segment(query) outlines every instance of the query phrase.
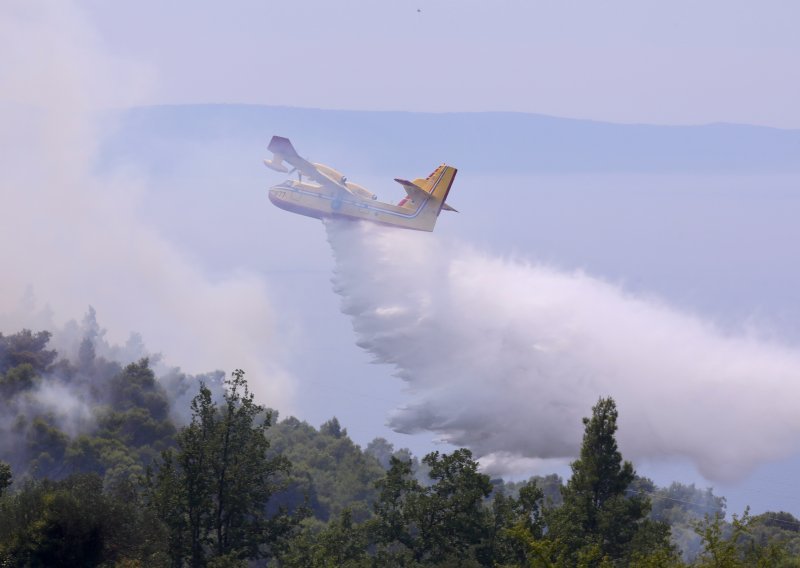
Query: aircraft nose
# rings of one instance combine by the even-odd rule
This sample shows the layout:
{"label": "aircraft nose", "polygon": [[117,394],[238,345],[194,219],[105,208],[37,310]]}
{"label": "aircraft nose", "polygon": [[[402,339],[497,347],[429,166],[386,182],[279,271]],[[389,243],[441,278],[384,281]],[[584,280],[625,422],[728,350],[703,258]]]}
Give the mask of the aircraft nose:
{"label": "aircraft nose", "polygon": [[286,191],[281,189],[273,188],[269,190],[269,199],[273,204],[277,204],[285,200]]}

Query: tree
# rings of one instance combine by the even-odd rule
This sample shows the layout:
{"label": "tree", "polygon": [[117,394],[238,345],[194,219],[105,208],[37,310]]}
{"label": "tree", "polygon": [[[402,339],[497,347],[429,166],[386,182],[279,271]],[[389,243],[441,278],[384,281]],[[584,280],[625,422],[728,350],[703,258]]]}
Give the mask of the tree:
{"label": "tree", "polygon": [[585,430],[579,459],[572,463],[572,477],[562,490],[563,506],[552,511],[549,517],[549,537],[557,541],[561,561],[568,564],[584,564],[595,566],[606,560],[627,563],[635,552],[638,557],[660,549],[670,551],[669,532],[662,524],[645,520],[651,506],[646,496],[627,492],[636,477],[631,463],[623,460],[615,438],[618,414],[615,403],[611,398],[601,398],[593,408],[592,418],[583,418]]}
{"label": "tree", "polygon": [[733,520],[729,529],[725,526],[724,517],[720,514],[706,517],[702,523],[697,523],[695,530],[702,539],[703,551],[697,560],[697,566],[720,568],[733,568],[746,565],[743,561],[743,555],[736,545],[748,534],[748,525],[750,521],[749,511],[747,509],[741,518],[733,514]]}
{"label": "tree", "polygon": [[331,419],[318,429],[291,416],[269,429],[268,435],[271,443],[270,454],[287,456],[292,464],[292,472],[286,481],[288,486],[271,500],[270,509],[275,510],[276,505],[283,505],[294,511],[299,506],[308,506],[318,520],[327,522],[340,516],[345,509],[350,511],[354,523],[361,523],[372,516],[372,505],[378,495],[374,484],[386,474],[377,461],[354,443],[336,419]]}
{"label": "tree", "polygon": [[380,437],[377,437],[370,442],[365,448],[364,453],[373,456],[380,464],[383,469],[388,470],[391,465],[390,460],[394,453],[394,446],[384,438]]}
{"label": "tree", "polygon": [[468,449],[459,449],[450,454],[430,453],[423,458],[423,463],[430,467],[431,485],[424,488],[412,477],[411,462],[392,457],[390,468],[385,477],[378,485],[380,496],[375,506],[377,543],[382,547],[379,557],[385,565],[388,557],[413,557],[414,562],[434,564],[453,561],[477,563],[477,553],[483,542],[492,517],[483,503],[493,489],[489,477],[476,471],[478,465]]}
{"label": "tree", "polygon": [[671,534],[671,541],[680,551],[684,561],[690,561],[698,555],[702,548],[701,536],[695,531],[697,522],[702,520],[706,517],[719,515],[724,517],[726,506],[725,497],[715,496],[711,488],[701,489],[691,485],[674,482],[667,487],[658,488],[649,481],[650,487],[641,485],[643,479],[639,478],[634,484],[639,484],[638,489],[651,495],[652,507],[649,518],[669,525]]}
{"label": "tree", "polygon": [[424,490],[412,475],[410,460],[401,460],[393,456],[390,459],[389,469],[384,478],[375,483],[379,494],[374,506],[376,518],[375,531],[375,539],[388,552],[397,552],[398,547],[408,550],[414,549],[415,537],[411,524],[410,513],[407,509],[409,501],[417,500]]}
{"label": "tree", "polygon": [[6,402],[10,400],[21,392],[32,390],[41,380],[41,379],[32,365],[28,363],[23,363],[7,370],[4,375],[0,373],[0,394]]}
{"label": "tree", "polygon": [[530,558],[537,558],[537,550],[534,542],[541,543],[544,530],[541,507],[544,497],[543,491],[537,486],[535,481],[530,481],[520,487],[517,498],[506,494],[502,485],[496,489],[492,499],[491,515],[492,523],[487,527],[485,539],[488,541],[479,555],[485,565],[526,565]]}
{"label": "tree", "polygon": [[370,565],[367,559],[367,537],[365,524],[355,525],[350,511],[345,509],[337,520],[332,520],[324,530],[317,537],[317,543],[314,547],[313,566],[323,568],[353,568]]}
{"label": "tree", "polygon": [[0,461],[0,498],[4,494],[5,490],[11,485],[13,477],[11,467],[7,463]]}
{"label": "tree", "polygon": [[36,333],[24,328],[22,331],[6,337],[0,332],[0,373],[19,365],[30,364],[37,373],[42,373],[51,365],[57,356],[57,351],[45,349],[51,337],[51,333],[47,331],[41,331]]}
{"label": "tree", "polygon": [[334,417],[324,423],[320,427],[320,433],[322,434],[331,436],[337,438],[341,438],[347,436],[347,430],[342,428],[337,418]]}
{"label": "tree", "polygon": [[489,476],[477,472],[478,464],[473,458],[470,450],[461,448],[448,455],[432,452],[424,457],[422,462],[430,467],[429,477],[434,481],[420,501],[416,520],[421,531],[423,547],[432,561],[441,561],[450,556],[461,558],[467,556],[467,551],[479,545],[483,538],[484,530],[488,523],[488,512],[483,505],[485,499],[490,495],[492,488]]}
{"label": "tree", "polygon": [[800,563],[796,548],[798,543],[793,543],[786,533],[792,535],[799,530],[793,515],[785,514],[766,514],[751,518],[748,507],[741,516],[733,515],[730,523],[725,523],[723,514],[707,515],[703,521],[694,523],[695,530],[701,539],[703,551],[697,557],[695,565],[702,567],[717,568],[758,567],[797,567]]}
{"label": "tree", "polygon": [[130,565],[163,565],[166,558],[164,536],[160,525],[141,505],[133,488],[118,488],[117,492],[104,492],[101,478],[95,474],[78,474],[60,481],[42,480],[29,480],[16,492],[0,501],[0,566],[43,566],[56,567]]}
{"label": "tree", "polygon": [[204,566],[211,557],[231,561],[260,558],[268,553],[270,522],[266,514],[266,504],[276,488],[275,479],[278,473],[287,471],[289,464],[282,456],[268,457],[269,442],[264,434],[271,423],[271,417],[262,406],[256,404],[241,370],[236,370],[225,384],[224,400],[219,406],[212,398],[211,392],[204,384],[191,404],[192,421],[177,434],[177,449],[164,451],[158,472],[149,476],[149,483],[151,504],[169,529],[174,565],[180,565],[186,560],[193,566]]}

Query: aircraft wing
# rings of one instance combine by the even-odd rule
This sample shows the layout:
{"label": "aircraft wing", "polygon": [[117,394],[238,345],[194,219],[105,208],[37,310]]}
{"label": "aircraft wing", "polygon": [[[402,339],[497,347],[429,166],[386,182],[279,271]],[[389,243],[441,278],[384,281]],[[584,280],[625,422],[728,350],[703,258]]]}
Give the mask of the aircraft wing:
{"label": "aircraft wing", "polygon": [[339,190],[349,191],[343,183],[338,180],[333,179],[317,169],[315,165],[301,157],[296,151],[288,138],[277,136],[273,136],[268,146],[268,150],[272,152],[275,156],[273,160],[265,160],[265,164],[269,167],[278,171],[287,171],[274,166],[282,166],[281,162],[285,161],[292,166],[303,175],[313,180],[323,186]]}

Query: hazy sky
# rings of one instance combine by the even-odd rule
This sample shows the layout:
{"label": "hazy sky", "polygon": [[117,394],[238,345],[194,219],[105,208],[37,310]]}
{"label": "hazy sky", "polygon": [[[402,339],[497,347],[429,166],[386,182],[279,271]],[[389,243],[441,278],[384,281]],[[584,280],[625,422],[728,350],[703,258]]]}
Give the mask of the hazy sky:
{"label": "hazy sky", "polygon": [[797,32],[800,4],[790,0],[725,0],[691,1],[615,0],[600,2],[429,0],[304,0],[285,2],[250,0],[222,3],[181,0],[171,2],[86,0],[82,3],[111,52],[136,61],[151,88],[147,100],[154,103],[233,102],[348,109],[447,111],[520,111],[599,120],[667,124],[726,121],[800,129],[800,36]]}

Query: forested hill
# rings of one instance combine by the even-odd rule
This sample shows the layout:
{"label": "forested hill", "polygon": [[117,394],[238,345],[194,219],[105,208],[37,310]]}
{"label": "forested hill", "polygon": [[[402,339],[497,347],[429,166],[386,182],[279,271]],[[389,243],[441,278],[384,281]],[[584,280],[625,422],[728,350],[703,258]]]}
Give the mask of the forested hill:
{"label": "forested hill", "polygon": [[152,162],[168,163],[174,140],[234,140],[265,149],[270,136],[277,133],[303,143],[298,150],[314,159],[315,152],[324,150],[327,161],[355,170],[381,172],[408,168],[413,171],[430,169],[431,156],[477,173],[576,173],[623,172],[676,173],[775,173],[800,171],[800,131],[730,124],[687,126],[625,125],[531,114],[491,112],[471,113],[427,113],[344,111],[246,105],[182,105],[143,107],[119,111],[108,118],[117,125],[116,135],[104,151],[115,159],[124,159],[125,155],[147,153]]}
{"label": "forested hill", "polygon": [[105,342],[91,311],[82,325],[84,334],[69,357],[50,348],[50,332],[23,330],[0,339],[0,566],[283,566],[287,567],[372,566],[688,566],[797,566],[800,562],[800,520],[785,512],[725,517],[725,501],[710,491],[676,483],[663,489],[636,475],[632,464],[623,460],[616,446],[617,412],[613,399],[600,399],[586,420],[583,446],[566,483],[554,475],[512,484],[483,475],[468,449],[430,453],[420,460],[378,437],[365,450],[354,444],[336,417],[317,428],[293,417],[283,418],[255,401],[242,370],[224,379],[218,372],[193,378],[173,369],[157,375],[147,357],[125,363],[107,357],[117,352]]}

